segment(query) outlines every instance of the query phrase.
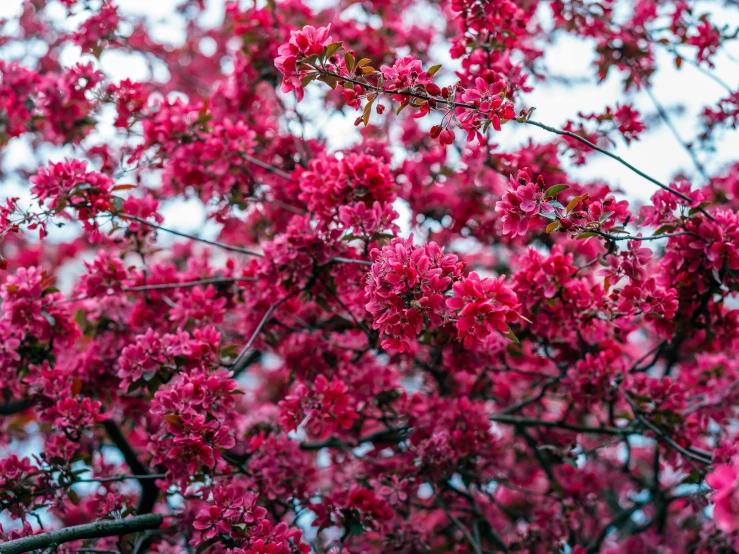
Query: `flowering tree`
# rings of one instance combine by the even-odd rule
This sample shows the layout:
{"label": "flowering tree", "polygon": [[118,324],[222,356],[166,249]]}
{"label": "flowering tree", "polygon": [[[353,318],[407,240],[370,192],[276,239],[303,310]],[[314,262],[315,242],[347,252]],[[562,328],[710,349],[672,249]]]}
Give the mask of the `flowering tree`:
{"label": "flowering tree", "polygon": [[[597,79],[618,73],[629,94],[649,93],[659,48],[711,75],[716,53],[738,34],[691,0],[366,0],[341,0],[322,10],[300,0],[228,3],[219,26],[201,25],[204,0],[181,1],[185,38],[179,46],[158,42],[144,20],[126,18],[112,0],[25,0],[21,16],[0,32],[0,149],[22,142],[32,146],[34,169],[14,172],[28,185],[28,198],[3,197],[0,209],[0,553],[51,552],[123,554],[442,553],[726,553],[739,550],[739,359],[739,312],[732,303],[739,288],[739,164],[709,175],[701,162],[705,150],[739,119],[739,91],[731,86],[719,104],[704,106],[693,143],[684,143],[697,171],[664,184],[612,153],[615,140],[637,145],[641,134],[656,124],[626,102],[554,128],[523,99],[539,82],[556,78],[541,60],[548,42],[566,33],[597,49]],[[631,170],[633,181],[655,189],[649,204],[635,207],[605,182],[577,180],[566,169],[596,156],[607,156]],[[162,215],[167,206],[183,197],[202,206],[217,236],[182,233]],[[352,114],[362,138],[342,151],[329,150],[320,122],[337,113]],[[150,79],[112,81],[100,60],[109,52],[139,57],[152,69]],[[506,136],[514,126],[530,128],[548,140],[512,147]],[[428,54],[436,50],[452,55],[446,69]],[[420,24],[407,14],[430,13],[435,25]],[[63,64],[71,49],[82,56],[77,64]],[[72,32],[60,11],[81,24]],[[670,114],[659,106],[658,117],[670,126]]]}

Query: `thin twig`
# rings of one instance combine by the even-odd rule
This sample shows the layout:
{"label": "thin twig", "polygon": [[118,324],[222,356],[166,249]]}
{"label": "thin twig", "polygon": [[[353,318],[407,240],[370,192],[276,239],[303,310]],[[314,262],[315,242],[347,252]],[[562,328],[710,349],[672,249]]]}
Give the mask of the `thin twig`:
{"label": "thin twig", "polygon": [[661,118],[673,135],[676,140],[680,145],[688,154],[696,168],[704,179],[708,181],[709,177],[705,168],[698,158],[696,154],[682,138],[664,108],[654,95],[650,86],[645,86],[645,90],[657,110],[657,111]]}
{"label": "thin twig", "polygon": [[162,283],[131,287],[127,287],[122,289],[123,292],[139,292],[153,290],[177,288],[190,288],[201,285],[231,283],[244,281],[245,282],[253,282],[258,280],[253,277],[230,277],[228,278],[214,278],[191,281],[167,283]]}
{"label": "thin twig", "polygon": [[240,367],[247,355],[250,349],[261,331],[261,330],[272,314],[280,305],[300,292],[300,290],[296,290],[283,298],[273,303],[267,310],[262,318],[245,346],[232,364],[232,370],[236,373],[240,372]]}
{"label": "thin twig", "polygon": [[[81,301],[98,298],[117,296],[121,292],[125,293],[146,292],[153,290],[161,290],[181,288],[190,288],[201,285],[216,284],[222,284],[240,282],[254,282],[259,279],[252,277],[234,277],[230,278],[219,278],[203,279],[194,281],[163,283],[120,288],[120,291],[114,291],[109,293],[67,298],[49,303],[53,305]],[[0,414],[2,413],[0,407]]]}
{"label": "thin twig", "polygon": [[599,235],[613,241],[629,240],[640,241],[648,241],[664,239],[680,236],[692,236],[697,237],[696,233],[688,232],[680,232],[668,234],[666,233],[657,235],[649,236],[620,235],[619,236],[599,231],[594,231]]}
{"label": "thin twig", "polygon": [[499,415],[508,415],[519,411],[525,407],[538,401],[543,398],[549,388],[560,380],[559,376],[548,379],[542,384],[539,393],[530,398],[508,407],[499,412]]}
{"label": "thin twig", "polygon": [[[637,174],[663,189],[690,203],[694,201],[679,191],[669,187],[635,167],[618,156],[609,152],[586,139],[572,132],[558,129],[533,120],[526,120],[525,123],[562,136],[568,136],[617,161]],[[342,76],[319,67],[314,66],[319,73],[336,78],[340,80],[356,84],[380,94],[391,95],[399,95],[421,99],[447,105],[454,108],[463,108],[478,111],[478,107],[472,104],[468,104],[407,90],[387,90],[369,83]],[[696,208],[710,220],[714,219],[703,207]]]}
{"label": "thin twig", "polygon": [[437,493],[436,502],[451,522],[458,528],[459,528],[474,550],[476,554],[482,554],[482,550],[480,545],[474,538],[464,524],[449,511],[439,495]]}
{"label": "thin twig", "polygon": [[280,169],[243,153],[242,157],[248,162],[258,166],[279,176],[287,180],[292,180],[291,175]]}
{"label": "thin twig", "polygon": [[729,399],[733,393],[736,388],[739,387],[739,381],[734,381],[726,390],[722,398],[714,401],[709,401],[707,400],[700,403],[692,406],[685,410],[681,415],[685,416],[695,412],[707,407],[713,407],[719,405]]}
{"label": "thin twig", "polygon": [[637,420],[656,434],[660,438],[670,446],[685,457],[689,459],[709,466],[713,463],[711,459],[692,452],[684,448],[675,441],[665,432],[642,415],[641,412],[627,393],[623,396],[632,409]]}
{"label": "thin twig", "polygon": [[330,261],[334,261],[343,263],[363,265],[370,266],[374,263],[369,261],[364,260],[352,259],[340,257],[335,257]]}
{"label": "thin twig", "polygon": [[[586,139],[572,132],[558,129],[533,120],[528,120],[526,123],[558,135],[570,137],[611,158],[617,161],[638,175],[642,177],[664,190],[684,200],[690,204],[694,202],[691,198],[679,191],[669,187],[627,162],[619,156],[612,153],[600,147]],[[713,222],[714,217],[702,207],[698,206],[697,209]]]}
{"label": "thin twig", "polygon": [[122,213],[118,213],[117,216],[126,219],[131,220],[168,233],[185,238],[193,240],[229,251],[250,255],[258,257],[263,257],[263,254],[250,250],[225,244],[182,232],[167,228],[157,224],[138,217]]}
{"label": "thin twig", "polygon": [[350,445],[344,441],[335,437],[330,437],[320,442],[304,443],[300,443],[301,450],[310,451],[320,450],[324,448],[329,448],[333,447],[340,448],[353,448],[362,444],[376,442],[381,442],[396,441],[402,439],[408,431],[407,427],[394,428],[384,429],[361,437]]}

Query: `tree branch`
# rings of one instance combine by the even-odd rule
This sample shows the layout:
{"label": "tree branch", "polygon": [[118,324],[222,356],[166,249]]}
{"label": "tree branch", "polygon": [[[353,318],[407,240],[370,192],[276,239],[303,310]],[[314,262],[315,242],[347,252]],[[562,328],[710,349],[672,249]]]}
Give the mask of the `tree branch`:
{"label": "tree branch", "polygon": [[[562,136],[566,136],[576,140],[605,155],[617,161],[638,175],[646,179],[661,188],[675,195],[692,204],[693,200],[679,191],[671,188],[635,167],[618,156],[609,152],[586,139],[572,132],[558,129],[533,120],[527,120],[525,123]],[[480,109],[473,104],[463,103],[412,91],[404,90],[387,90],[381,87],[340,75],[326,70],[321,67],[313,66],[318,72],[344,81],[359,85],[380,94],[393,95],[399,95],[421,99],[447,105],[454,108],[463,108],[473,110]],[[714,218],[703,207],[696,208],[713,222]]]}
{"label": "tree branch", "polygon": [[121,213],[114,214],[123,219],[131,220],[150,227],[178,236],[220,248],[225,250],[258,257],[263,257],[263,254],[250,250],[233,246],[215,241],[208,240],[197,236],[167,228],[157,224],[135,216]]}
{"label": "tree branch", "polygon": [[[576,140],[605,155],[617,161],[638,175],[642,177],[666,191],[684,200],[692,205],[693,200],[681,192],[671,188],[635,167],[620,157],[600,147],[588,140],[572,132],[558,129],[536,121],[529,120],[526,123],[556,134],[569,137]],[[703,208],[697,206],[697,209],[713,222],[714,217]]]}
{"label": "tree branch", "polygon": [[694,453],[682,447],[675,441],[664,431],[643,416],[641,412],[627,393],[623,395],[634,413],[636,419],[645,426],[656,434],[660,438],[675,450],[687,458],[705,465],[710,465],[713,463],[711,459],[699,454]]}
{"label": "tree branch", "polygon": [[709,181],[710,179],[705,168],[698,158],[693,149],[683,140],[663,106],[661,104],[654,95],[649,85],[644,87],[647,94],[656,108],[659,115],[681,147],[686,151],[698,171],[705,180]]}
{"label": "tree branch", "polygon": [[163,516],[159,514],[148,514],[120,520],[98,521],[93,523],[65,528],[55,531],[30,536],[0,544],[0,554],[21,554],[35,550],[45,549],[53,545],[58,545],[73,541],[123,535],[157,528],[163,523]]}
{"label": "tree branch", "polygon": [[496,422],[501,423],[524,427],[541,427],[559,429],[572,431],[578,433],[615,435],[620,436],[624,436],[637,433],[633,429],[610,427],[596,427],[578,426],[556,421],[551,421],[529,418],[508,416],[504,414],[492,415],[489,419]]}
{"label": "tree branch", "polygon": [[318,442],[306,442],[300,443],[300,450],[311,451],[334,447],[339,448],[352,448],[370,442],[396,442],[404,438],[409,429],[408,427],[400,427],[384,429],[361,437],[353,444],[349,444],[335,437],[330,437],[325,440]]}
{"label": "tree branch", "polygon": [[297,290],[273,303],[267,310],[257,326],[249,340],[232,365],[232,369],[236,375],[241,372],[241,366],[245,360],[248,353],[263,327],[277,308],[283,303],[293,297],[301,291]]}
{"label": "tree branch", "polygon": [[102,423],[110,439],[120,451],[133,474],[139,476],[137,479],[141,487],[141,494],[137,510],[137,514],[145,514],[150,513],[153,509],[159,494],[159,489],[154,479],[150,478],[148,469],[141,462],[118,425],[111,418]]}
{"label": "tree branch", "polygon": [[290,174],[278,168],[260,160],[251,156],[245,154],[241,156],[247,161],[281,177],[286,180],[291,181],[292,179]]}
{"label": "tree branch", "polygon": [[439,495],[437,493],[436,502],[439,507],[440,507],[447,517],[463,534],[472,547],[476,554],[482,554],[482,550],[480,545],[474,538],[470,532],[463,523],[450,512]]}
{"label": "tree branch", "polygon": [[6,416],[13,415],[17,413],[21,412],[29,408],[31,404],[28,399],[19,400],[11,401],[6,404],[0,406],[0,416]]}

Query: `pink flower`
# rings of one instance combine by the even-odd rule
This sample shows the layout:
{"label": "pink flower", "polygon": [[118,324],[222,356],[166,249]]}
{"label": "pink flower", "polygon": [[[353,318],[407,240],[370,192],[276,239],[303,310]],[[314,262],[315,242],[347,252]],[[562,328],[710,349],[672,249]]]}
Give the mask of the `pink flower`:
{"label": "pink flower", "polygon": [[509,331],[507,323],[516,319],[515,309],[517,305],[516,294],[504,284],[505,276],[494,279],[486,278],[481,280],[477,273],[472,272],[468,276],[457,282],[452,287],[454,296],[446,301],[446,305],[451,309],[457,311],[457,318],[456,327],[458,331],[458,338],[462,340],[465,346],[470,347],[477,341],[482,341],[494,331],[505,333]]}
{"label": "pink flower", "polygon": [[385,338],[383,347],[407,352],[412,341],[424,328],[424,315],[428,317],[431,324],[438,325],[448,317],[446,306],[435,297],[448,289],[454,279],[459,278],[463,266],[454,255],[447,255],[433,242],[421,247],[415,247],[412,236],[407,239],[396,238],[380,250],[375,249],[370,253],[374,261],[366,286],[367,309],[373,316],[373,328],[380,329]]}
{"label": "pink flower", "polygon": [[[486,112],[497,109],[503,102],[499,95],[505,90],[505,84],[502,80],[489,82],[479,76],[475,81],[475,88],[467,89],[462,97],[463,102],[472,103],[482,112]],[[499,126],[496,130],[500,130]]]}
{"label": "pink flower", "polygon": [[281,90],[286,93],[295,90],[297,100],[301,101],[304,96],[304,90],[301,81],[303,71],[298,70],[298,62],[304,58],[323,53],[325,46],[331,42],[331,37],[327,37],[331,26],[316,28],[307,24],[299,31],[292,30],[289,42],[280,46],[278,50],[279,56],[275,59],[274,64],[283,75]]}
{"label": "pink flower", "polygon": [[[432,82],[432,77],[423,69],[421,61],[410,56],[406,56],[395,61],[392,66],[382,65],[380,69],[385,80],[385,88],[388,90],[404,90],[409,89],[421,84],[425,85]],[[401,102],[406,101],[408,97],[398,94],[391,95],[394,101]]]}
{"label": "pink flower", "polygon": [[540,213],[549,214],[554,213],[554,208],[546,196],[543,178],[539,177],[536,184],[532,183],[530,171],[526,168],[518,173],[516,180],[510,177],[510,183],[513,189],[505,193],[501,200],[496,203],[495,212],[502,214],[503,234],[509,234],[513,236],[524,235],[530,226],[538,220]]}
{"label": "pink flower", "polygon": [[717,527],[726,533],[730,533],[739,530],[739,465],[735,459],[732,465],[724,464],[716,466],[706,478],[706,483],[716,491],[711,496],[711,500],[714,504],[713,517]]}

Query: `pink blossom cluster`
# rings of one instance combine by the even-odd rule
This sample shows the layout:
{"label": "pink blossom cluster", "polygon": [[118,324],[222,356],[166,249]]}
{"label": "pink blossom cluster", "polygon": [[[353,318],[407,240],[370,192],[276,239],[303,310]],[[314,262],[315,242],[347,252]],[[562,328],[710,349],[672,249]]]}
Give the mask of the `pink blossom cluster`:
{"label": "pink blossom cluster", "polygon": [[[53,531],[58,552],[156,552],[160,554],[603,553],[714,554],[739,550],[739,359],[739,162],[721,167],[711,148],[730,143],[739,112],[734,83],[718,62],[736,35],[713,4],[677,1],[377,0],[328,6],[306,1],[227,2],[217,19],[208,1],[183,0],[166,21],[178,29],[178,41],[165,41],[150,18],[133,17],[124,2],[27,1],[2,25],[0,75],[0,170],[7,183],[27,183],[31,202],[21,192],[0,200],[0,545]],[[609,81],[630,98],[647,86],[658,110],[650,114],[625,102],[585,111],[570,94],[561,114],[529,104],[548,82],[554,92],[593,84],[574,75]],[[639,164],[643,138],[673,124],[682,130],[670,143],[687,155],[659,159],[666,182]],[[666,61],[676,71],[699,68],[676,93],[701,107],[683,113],[664,103],[658,81]],[[565,41],[592,53],[593,65],[562,74],[551,57]],[[599,157],[630,172],[624,178],[577,170]],[[118,81],[120,56],[141,60],[146,70]],[[692,92],[704,77],[727,90],[716,100]],[[642,185],[657,190],[635,210],[629,192]],[[336,123],[348,117],[357,131],[338,136]],[[96,537],[77,536],[76,526],[94,523]],[[455,62],[452,69],[436,62],[444,49]],[[630,147],[622,156],[613,149],[622,138]],[[133,532],[140,520],[153,528]]]}

